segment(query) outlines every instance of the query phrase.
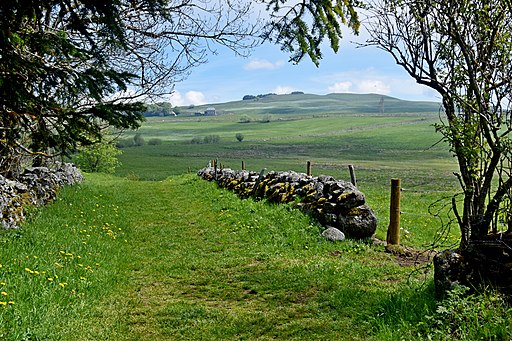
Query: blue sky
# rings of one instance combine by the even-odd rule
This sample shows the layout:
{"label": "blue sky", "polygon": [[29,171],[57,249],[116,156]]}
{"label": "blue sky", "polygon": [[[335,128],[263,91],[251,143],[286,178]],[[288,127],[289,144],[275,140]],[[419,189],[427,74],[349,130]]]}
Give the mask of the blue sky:
{"label": "blue sky", "polygon": [[194,104],[218,103],[239,100],[246,94],[255,95],[269,93],[281,94],[299,91],[321,95],[331,93],[377,93],[408,100],[417,100],[440,101],[439,97],[428,88],[415,83],[401,67],[397,66],[390,55],[374,47],[358,47],[352,41],[364,42],[364,33],[359,38],[346,33],[339,52],[335,55],[327,45],[323,50],[324,56],[318,68],[307,58],[297,65],[288,62],[289,55],[281,51],[278,46],[266,43],[254,49],[248,58],[235,56],[233,52],[219,48],[217,55],[211,55],[208,62],[194,69],[187,79],[175,85],[174,92],[170,100],[172,104],[180,106]]}

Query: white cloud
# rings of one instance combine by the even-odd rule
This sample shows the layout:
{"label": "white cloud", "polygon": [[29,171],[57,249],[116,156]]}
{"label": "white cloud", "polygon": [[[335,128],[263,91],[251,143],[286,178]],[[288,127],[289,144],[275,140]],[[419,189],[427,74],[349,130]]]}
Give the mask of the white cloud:
{"label": "white cloud", "polygon": [[255,58],[248,62],[244,67],[247,70],[274,70],[279,68],[284,65],[284,61],[280,60],[275,62],[273,62],[263,59],[259,59]]}
{"label": "white cloud", "polygon": [[344,93],[374,93],[393,96],[401,99],[418,100],[439,100],[438,96],[429,88],[418,84],[411,78],[407,75],[400,73],[384,73],[374,68],[369,68],[365,69],[351,70],[345,72],[321,76],[313,79],[313,81],[324,85],[327,92]]}
{"label": "white cloud", "polygon": [[174,91],[169,97],[168,99],[174,107],[175,106],[197,105],[206,104],[206,96],[202,92],[198,91],[188,91],[184,96],[178,91]]}
{"label": "white cloud", "polygon": [[327,88],[329,92],[340,93],[374,93],[388,95],[391,91],[390,85],[386,85],[385,80],[373,79],[354,79],[351,81],[347,81],[337,82]]}
{"label": "white cloud", "polygon": [[342,93],[353,92],[351,91],[353,84],[353,83],[349,81],[345,81],[343,82],[338,82],[328,87],[329,92],[338,93]]}
{"label": "white cloud", "polygon": [[207,103],[205,95],[201,92],[197,91],[188,91],[185,96],[188,102],[187,104],[192,104],[196,105],[205,104]]}
{"label": "white cloud", "polygon": [[364,93],[373,93],[386,95],[390,93],[392,91],[391,90],[390,86],[385,84],[384,81],[372,79],[363,79],[365,80],[360,80],[356,81],[356,86],[357,92]]}
{"label": "white cloud", "polygon": [[288,94],[294,91],[296,91],[296,89],[292,87],[288,86],[278,86],[271,92],[278,94]]}

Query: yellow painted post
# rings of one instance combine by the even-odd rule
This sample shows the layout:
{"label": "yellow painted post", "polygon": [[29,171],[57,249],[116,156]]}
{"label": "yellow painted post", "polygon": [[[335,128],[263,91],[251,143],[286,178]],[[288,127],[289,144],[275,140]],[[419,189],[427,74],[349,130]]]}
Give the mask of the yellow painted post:
{"label": "yellow painted post", "polygon": [[400,185],[400,179],[392,179],[391,182],[390,210],[390,221],[387,233],[387,244],[398,245],[400,244],[400,194],[401,190]]}

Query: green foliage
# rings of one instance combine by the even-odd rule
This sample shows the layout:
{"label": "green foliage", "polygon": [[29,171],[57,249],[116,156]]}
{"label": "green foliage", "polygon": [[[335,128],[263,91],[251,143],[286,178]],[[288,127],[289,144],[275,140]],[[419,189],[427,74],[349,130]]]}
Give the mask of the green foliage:
{"label": "green foliage", "polygon": [[241,133],[237,133],[235,136],[238,142],[242,142],[244,140],[245,136]]}
{"label": "green foliage", "polygon": [[498,0],[485,1],[467,0],[450,3],[438,0],[427,2],[420,1],[398,2],[390,0],[376,3],[371,9],[373,19],[368,26],[371,37],[368,42],[390,53],[399,65],[403,66],[416,81],[431,88],[441,96],[444,110],[441,122],[435,127],[450,145],[451,151],[457,159],[459,166],[458,177],[461,195],[455,196],[451,207],[461,232],[461,248],[466,248],[472,240],[483,239],[490,231],[494,234],[507,228],[508,222],[500,225],[498,217],[501,211],[511,211],[509,198],[512,189],[511,164],[512,146],[510,139],[512,121],[510,116],[512,57],[512,14],[510,2]]}
{"label": "green foliage", "polygon": [[308,55],[313,63],[318,66],[322,55],[320,47],[326,36],[334,53],[338,51],[342,34],[341,24],[348,26],[356,35],[359,30],[360,24],[356,8],[362,6],[361,1],[349,0],[342,1],[322,0],[311,0],[290,4],[286,1],[280,0],[263,0],[262,2],[267,4],[267,11],[271,12],[273,20],[267,25],[266,36],[282,46],[282,50],[291,53],[290,60],[296,63],[300,62],[304,56]]}
{"label": "green foliage", "polygon": [[200,144],[204,141],[203,138],[196,136],[192,138],[190,142],[192,144]]}
{"label": "green foliage", "polygon": [[220,136],[215,134],[216,135],[208,135],[204,137],[203,142],[206,144],[215,144],[219,143],[220,139]]}
{"label": "green foliage", "polygon": [[120,166],[120,162],[117,157],[123,152],[111,143],[97,143],[93,145],[81,148],[79,152],[73,158],[73,162],[82,170],[87,172],[115,173],[116,168]]}
{"label": "green foliage", "polygon": [[[137,1],[136,5],[130,1],[116,1],[105,3],[94,0],[77,0],[71,4],[65,0],[43,0],[39,1],[0,1],[0,156],[0,174],[12,173],[24,155],[71,154],[79,146],[93,143],[101,139],[102,129],[107,126],[123,129],[135,129],[139,126],[146,108],[140,99],[151,99],[165,92],[195,66],[205,62],[211,44],[219,44],[242,54],[255,43],[257,25],[248,20],[250,3],[208,2],[201,6],[189,1],[177,6],[172,1],[150,0]],[[160,104],[159,108],[150,107],[155,113],[170,110],[167,104]]]}
{"label": "green foliage", "polygon": [[133,147],[134,145],[134,143],[133,138],[127,138],[125,139],[117,139],[115,144],[117,148],[122,148]]}
{"label": "green foliage", "polygon": [[201,137],[197,136],[192,138],[192,139],[190,142],[190,144],[218,144],[220,141],[220,136],[218,135],[206,135],[208,136]]}
{"label": "green foliage", "polygon": [[147,105],[146,109],[144,113],[144,116],[148,117],[157,116],[162,117],[171,115],[175,113],[171,104],[172,103],[164,102],[158,102],[160,103],[151,104]]}
{"label": "green foliage", "polygon": [[426,316],[426,320],[420,323],[421,332],[427,339],[444,340],[476,340],[480,339],[489,340],[509,340],[512,336],[512,318],[511,314],[512,310],[507,302],[505,297],[498,293],[490,292],[481,295],[471,294],[468,287],[459,286],[447,293],[448,297],[439,303],[434,314]]}
{"label": "green foliage", "polygon": [[[119,7],[115,3],[99,7],[95,1],[83,0],[70,7],[62,1],[14,2],[9,1],[0,3],[0,56],[0,75],[0,97],[1,107],[0,124],[3,128],[0,132],[0,174],[7,173],[9,166],[2,161],[12,161],[12,156],[17,154],[58,152],[66,154],[75,149],[79,144],[88,143],[101,137],[101,128],[106,124],[122,129],[139,127],[143,106],[140,102],[122,103],[105,99],[119,91],[125,90],[135,77],[132,73],[111,64],[111,55],[126,48],[127,37],[119,24]],[[86,41],[97,41],[99,44],[87,44]]]}

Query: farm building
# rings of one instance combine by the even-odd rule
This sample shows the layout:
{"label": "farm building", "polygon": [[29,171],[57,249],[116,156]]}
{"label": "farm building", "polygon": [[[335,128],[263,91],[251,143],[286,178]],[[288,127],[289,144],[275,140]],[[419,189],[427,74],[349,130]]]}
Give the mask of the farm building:
{"label": "farm building", "polygon": [[208,107],[205,111],[205,113],[204,111],[205,116],[216,116],[216,109],[213,107]]}

